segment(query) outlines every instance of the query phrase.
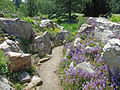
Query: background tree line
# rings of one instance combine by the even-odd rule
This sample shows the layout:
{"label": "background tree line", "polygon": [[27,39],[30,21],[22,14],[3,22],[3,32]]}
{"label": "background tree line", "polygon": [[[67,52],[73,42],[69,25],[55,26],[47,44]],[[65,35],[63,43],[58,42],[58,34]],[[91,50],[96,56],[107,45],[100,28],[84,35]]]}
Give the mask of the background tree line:
{"label": "background tree line", "polygon": [[63,17],[67,17],[70,21],[73,17],[73,14],[77,13],[81,13],[85,15],[83,16],[92,16],[94,17],[103,16],[107,17],[108,16],[112,13],[120,13],[120,0],[25,0],[25,2],[22,2],[22,0],[0,0],[0,11],[5,11],[7,12],[14,13],[18,12],[19,15],[25,16],[29,16],[31,17],[36,16],[42,14],[46,14],[50,17],[54,15],[58,18],[62,16]]}

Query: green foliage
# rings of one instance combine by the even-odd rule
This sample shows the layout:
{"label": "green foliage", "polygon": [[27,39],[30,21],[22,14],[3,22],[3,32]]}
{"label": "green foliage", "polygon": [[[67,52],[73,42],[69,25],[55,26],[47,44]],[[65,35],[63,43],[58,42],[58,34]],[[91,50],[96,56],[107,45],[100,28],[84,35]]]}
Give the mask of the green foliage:
{"label": "green foliage", "polygon": [[67,12],[67,20],[68,18],[70,22],[72,18],[72,13],[75,12],[80,12],[82,7],[83,7],[84,3],[86,0],[85,1],[83,0],[53,0],[56,6],[55,14],[58,16],[56,17],[65,16]]}
{"label": "green foliage", "polygon": [[22,86],[23,87],[21,84],[17,83],[18,84],[15,84],[14,88],[15,86],[15,90],[22,90]]}
{"label": "green foliage", "polygon": [[35,16],[36,15],[38,10],[37,9],[36,1],[38,0],[27,0],[26,4],[27,8],[27,15],[31,17]]}
{"label": "green foliage", "polygon": [[110,0],[89,0],[91,1],[87,2],[83,11],[84,15],[87,16],[97,17],[101,16],[105,16],[105,17],[109,15],[111,11],[110,2]]}
{"label": "green foliage", "polygon": [[0,50],[0,75],[5,75],[5,77],[8,72],[9,74],[8,66],[6,61],[8,57],[9,56],[4,56],[4,53],[6,53],[2,50]]}
{"label": "green foliage", "polygon": [[4,40],[4,35],[5,37],[4,33],[5,34],[1,28],[0,29],[0,42],[1,44]]}
{"label": "green foliage", "polygon": [[7,18],[11,18],[13,16],[9,13],[3,13],[4,17]]}
{"label": "green foliage", "polygon": [[21,20],[25,21],[30,24],[34,24],[32,22],[35,20],[29,17],[22,17]]}
{"label": "green foliage", "polygon": [[111,0],[110,4],[112,8],[112,13],[119,14],[120,12],[120,0]]}
{"label": "green foliage", "polygon": [[72,42],[75,38],[76,33],[77,35],[78,27],[77,29],[78,25],[79,24],[71,23],[61,23],[63,24],[59,24],[64,27],[64,29],[70,32],[69,35],[66,36],[65,39],[67,42]]}
{"label": "green foliage", "polygon": [[116,16],[112,15],[113,16],[109,18],[110,21],[115,22],[120,22],[120,16]]}
{"label": "green foliage", "polygon": [[72,23],[61,23],[60,25],[64,27],[65,30],[67,30],[72,33],[76,34],[77,30],[78,32],[77,25],[78,24]]}
{"label": "green foliage", "polygon": [[54,11],[55,13],[55,7],[54,3],[50,0],[37,0],[37,6],[40,13],[44,14],[48,14],[49,15],[53,13]]}
{"label": "green foliage", "polygon": [[22,16],[27,17],[27,6],[23,3],[22,3],[19,5],[18,12],[19,17],[24,17]]}
{"label": "green foliage", "polygon": [[18,8],[19,6],[22,2],[22,0],[13,0],[13,2]]}
{"label": "green foliage", "polygon": [[15,13],[16,12],[16,8],[13,3],[12,1],[8,0],[0,0],[0,11],[2,11],[11,13]]}
{"label": "green foliage", "polygon": [[80,16],[78,18],[78,30],[81,26],[81,25],[85,23],[88,19],[88,17],[84,17]]}

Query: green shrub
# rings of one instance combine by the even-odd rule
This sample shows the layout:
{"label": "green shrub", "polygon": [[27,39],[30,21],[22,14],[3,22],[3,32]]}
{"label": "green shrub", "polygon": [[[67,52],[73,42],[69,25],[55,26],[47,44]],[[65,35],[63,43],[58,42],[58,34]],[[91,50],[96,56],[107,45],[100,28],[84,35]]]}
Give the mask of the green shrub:
{"label": "green shrub", "polygon": [[61,23],[63,24],[59,24],[64,27],[64,29],[72,33],[72,32],[76,33],[78,31],[77,26],[77,24],[73,23]]}
{"label": "green shrub", "polygon": [[30,24],[32,25],[34,23],[31,23],[35,20],[29,17],[22,17],[21,20],[25,21]]}
{"label": "green shrub", "polygon": [[4,56],[4,54],[7,54],[2,50],[0,50],[0,75],[2,75],[6,76],[7,73],[9,73],[8,66],[6,61],[8,57],[9,56]]}
{"label": "green shrub", "polygon": [[14,88],[15,86],[15,90],[22,90],[22,85],[18,83],[16,84],[15,84]]}
{"label": "green shrub", "polygon": [[112,15],[113,16],[109,18],[110,21],[115,22],[120,22],[120,16],[116,16]]}
{"label": "green shrub", "polygon": [[1,28],[0,29],[0,42],[1,44],[4,40],[5,35],[3,34],[5,34]]}
{"label": "green shrub", "polygon": [[83,24],[87,21],[88,17],[84,17],[80,16],[78,18],[79,22],[78,20],[78,28],[80,28],[82,24]]}
{"label": "green shrub", "polygon": [[5,13],[3,14],[5,18],[12,18],[12,15],[9,13]]}

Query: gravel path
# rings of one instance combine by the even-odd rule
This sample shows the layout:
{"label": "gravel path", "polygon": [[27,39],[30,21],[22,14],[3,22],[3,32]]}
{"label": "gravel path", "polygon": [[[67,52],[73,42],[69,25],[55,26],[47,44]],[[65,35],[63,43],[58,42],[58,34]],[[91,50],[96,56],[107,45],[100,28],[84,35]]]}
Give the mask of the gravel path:
{"label": "gravel path", "polygon": [[62,60],[62,56],[63,46],[58,46],[60,47],[55,47],[52,52],[52,58],[46,62],[44,64],[43,62],[41,66],[40,67],[40,76],[43,82],[43,83],[39,88],[38,86],[37,90],[62,90],[62,88],[61,88],[59,79],[56,73],[54,73],[58,70],[58,66],[61,60]]}

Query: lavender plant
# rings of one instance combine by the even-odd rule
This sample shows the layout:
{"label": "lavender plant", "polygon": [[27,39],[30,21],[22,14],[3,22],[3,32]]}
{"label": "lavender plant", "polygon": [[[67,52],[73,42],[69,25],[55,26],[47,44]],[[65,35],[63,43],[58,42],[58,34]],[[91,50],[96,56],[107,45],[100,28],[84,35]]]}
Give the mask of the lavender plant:
{"label": "lavender plant", "polygon": [[[80,37],[82,40],[80,41],[80,45],[79,45],[76,47],[75,47],[71,45],[67,45],[65,46],[65,50],[70,49],[70,53],[66,57],[61,63],[59,66],[59,72],[61,80],[62,85],[64,90],[83,90],[109,90],[113,89],[114,90],[119,88],[120,84],[120,75],[119,73],[118,77],[112,76],[114,75],[109,76],[109,73],[107,65],[102,61],[100,56],[101,56],[103,45],[98,38],[94,35],[94,31],[95,23],[94,21],[88,21],[86,22],[92,26],[92,27],[87,30],[81,34],[80,33]],[[77,73],[74,69],[74,67],[80,63],[85,62],[83,61],[89,62],[94,66],[95,72],[95,73],[90,74],[86,72],[79,70],[77,70]],[[73,62],[73,66],[72,67],[70,66],[71,62]],[[88,49],[85,47],[89,46],[90,48]]]}

